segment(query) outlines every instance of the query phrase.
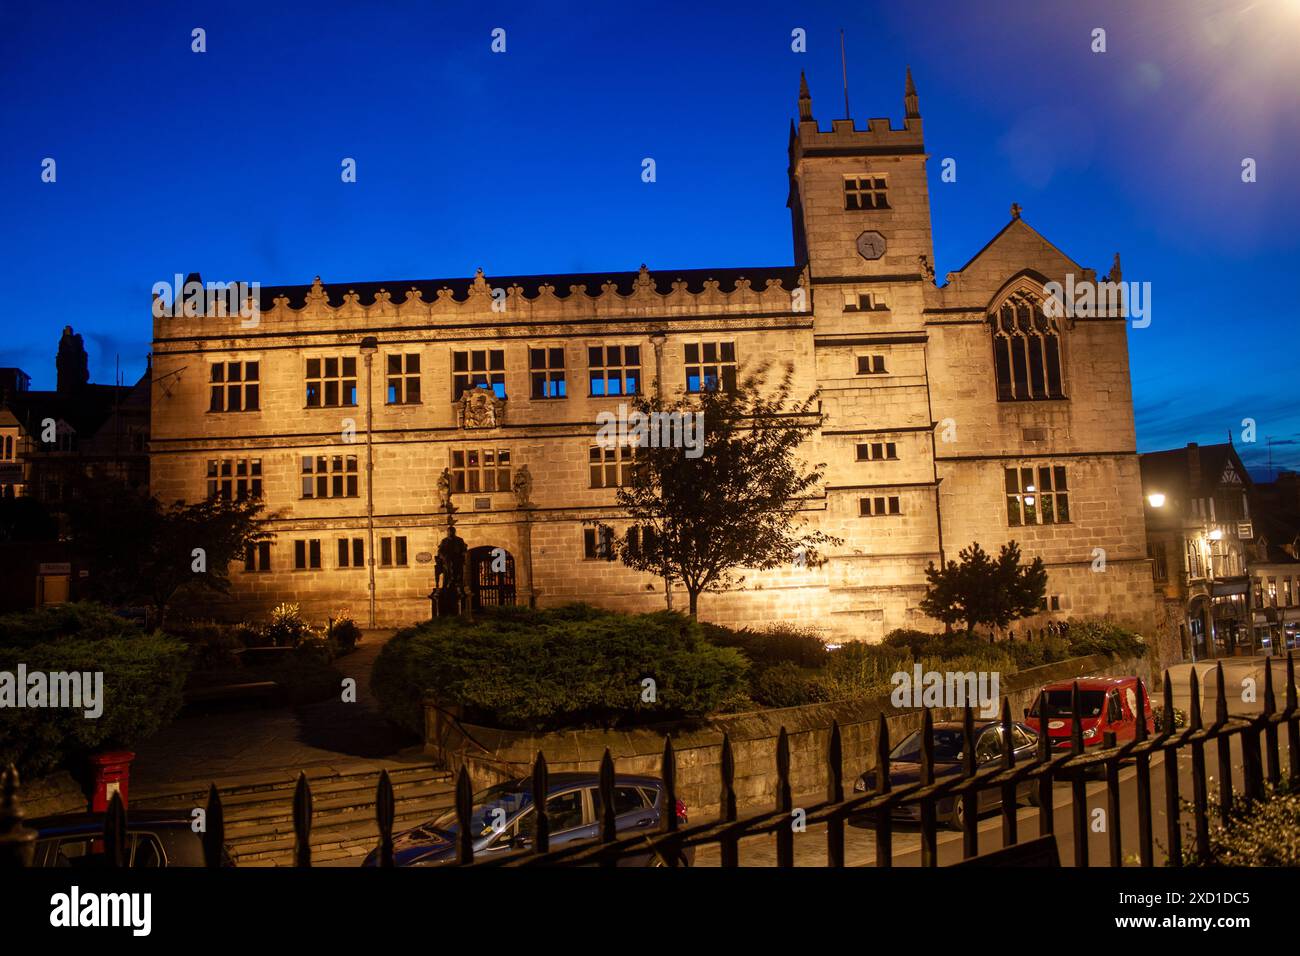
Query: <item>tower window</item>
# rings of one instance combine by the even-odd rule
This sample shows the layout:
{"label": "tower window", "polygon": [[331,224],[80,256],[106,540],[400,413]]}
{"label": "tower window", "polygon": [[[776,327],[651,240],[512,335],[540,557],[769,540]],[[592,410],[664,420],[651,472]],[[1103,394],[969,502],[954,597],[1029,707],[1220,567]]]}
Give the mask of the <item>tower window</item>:
{"label": "tower window", "polygon": [[882,374],[886,373],[885,357],[882,355],[857,356],[857,374],[861,375],[868,374]]}
{"label": "tower window", "polygon": [[844,181],[844,209],[849,210],[890,209],[887,197],[886,179],[882,176],[866,176],[846,177]]}
{"label": "tower window", "polygon": [[998,399],[1002,401],[1019,401],[1063,398],[1059,332],[1054,320],[1045,315],[1039,302],[1025,295],[1016,295],[1004,303],[992,320],[995,371]]}
{"label": "tower window", "polygon": [[1068,523],[1070,519],[1068,488],[1065,467],[1044,465],[1039,467],[1005,468],[1005,487],[1009,526]]}
{"label": "tower window", "polygon": [[901,515],[900,500],[899,496],[876,496],[872,497],[859,499],[859,514],[864,517],[873,516]]}
{"label": "tower window", "polygon": [[857,443],[856,448],[856,460],[861,461],[888,460],[897,460],[896,442],[872,442],[870,443]]}

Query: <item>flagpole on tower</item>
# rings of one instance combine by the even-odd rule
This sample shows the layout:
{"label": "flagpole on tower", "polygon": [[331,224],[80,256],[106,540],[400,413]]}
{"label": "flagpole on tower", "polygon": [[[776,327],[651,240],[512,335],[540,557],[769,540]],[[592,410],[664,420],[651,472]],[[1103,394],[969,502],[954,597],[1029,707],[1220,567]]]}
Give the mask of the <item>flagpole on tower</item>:
{"label": "flagpole on tower", "polygon": [[845,41],[844,30],[841,28],[841,47],[842,75],[844,92],[845,108],[845,119],[851,119],[847,81],[847,70],[845,48]]}

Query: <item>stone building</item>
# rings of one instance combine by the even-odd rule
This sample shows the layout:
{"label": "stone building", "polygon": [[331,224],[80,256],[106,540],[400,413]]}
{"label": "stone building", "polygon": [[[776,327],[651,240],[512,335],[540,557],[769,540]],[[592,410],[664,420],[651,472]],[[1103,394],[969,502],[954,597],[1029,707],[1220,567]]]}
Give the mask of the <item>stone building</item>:
{"label": "stone building", "polygon": [[1180,648],[1183,656],[1199,659],[1233,653],[1238,646],[1248,646],[1251,639],[1248,568],[1255,538],[1250,477],[1231,443],[1208,445],[1190,443],[1184,448],[1142,454],[1140,461],[1145,500],[1147,535],[1163,638]]}
{"label": "stone building", "polygon": [[[824,486],[804,511],[809,521],[843,539],[820,568],[793,567],[748,576],[744,591],[703,596],[701,616],[734,624],[797,620],[841,637],[878,640],[894,627],[937,627],[919,611],[926,567],[976,540],[992,552],[1012,537],[1046,562],[1050,574],[1045,618],[1103,614],[1147,628],[1152,604],[1123,317],[1047,317],[1048,283],[1097,279],[1027,225],[1014,206],[1012,217],[966,265],[935,283],[923,123],[909,74],[901,128],[884,119],[819,126],[804,82],[788,143],[793,264],[739,269],[658,269],[578,275],[487,276],[429,281],[367,281],[260,288],[258,317],[155,317],[151,480],[162,500],[217,494],[261,493],[277,538],[236,573],[227,613],[252,613],[291,599],[316,616],[346,604],[365,622],[371,574],[380,624],[427,618],[435,552],[446,523],[437,480],[450,467],[457,522],[477,568],[471,583],[479,600],[589,601],[629,609],[663,608],[663,582],[604,559],[599,522],[622,531],[613,492],[629,456],[596,445],[597,417],[638,390],[691,391],[729,382],[738,370],[763,360],[793,364],[797,395],[819,390],[824,423],[807,448],[807,460],[827,463]],[[532,484],[527,508],[514,489],[525,467]]]}

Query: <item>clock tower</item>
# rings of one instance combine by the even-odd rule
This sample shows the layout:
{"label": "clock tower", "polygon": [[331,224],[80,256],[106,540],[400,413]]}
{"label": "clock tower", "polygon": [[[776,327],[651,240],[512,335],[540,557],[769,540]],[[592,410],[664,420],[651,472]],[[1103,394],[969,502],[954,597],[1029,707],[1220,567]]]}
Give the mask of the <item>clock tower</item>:
{"label": "clock tower", "polygon": [[874,286],[908,280],[915,282],[933,278],[933,253],[922,125],[918,98],[909,70],[906,77],[903,128],[894,128],[888,118],[870,118],[865,129],[857,128],[852,118],[832,120],[830,132],[822,130],[813,116],[811,98],[805,77],[800,76],[799,123],[791,126],[789,146],[789,205],[792,215],[796,263],[808,263],[814,286],[828,283],[845,287]]}

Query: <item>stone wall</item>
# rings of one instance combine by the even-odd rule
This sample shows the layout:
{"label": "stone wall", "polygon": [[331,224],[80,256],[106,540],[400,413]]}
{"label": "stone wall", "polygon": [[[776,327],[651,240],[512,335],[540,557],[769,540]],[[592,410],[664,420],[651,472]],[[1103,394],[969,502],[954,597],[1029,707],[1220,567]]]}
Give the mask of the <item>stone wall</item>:
{"label": "stone wall", "polygon": [[[660,776],[665,735],[671,736],[676,757],[678,792],[691,811],[714,814],[719,806],[722,734],[729,734],[735,762],[735,789],[740,806],[756,807],[773,801],[776,787],[775,754],[780,728],[785,727],[790,742],[792,791],[799,796],[823,791],[827,782],[826,758],[832,721],[840,722],[844,786],[850,791],[857,776],[875,766],[879,716],[884,713],[894,744],[922,723],[921,709],[895,709],[886,698],[856,699],[714,717],[696,726],[665,726],[624,731],[587,730],[541,734],[498,730],[463,723],[430,703],[426,705],[426,751],[454,772],[468,768],[475,791],[492,784],[529,775],[537,752],[544,752],[550,772],[596,771],[607,748],[619,773]],[[1000,689],[1011,705],[1013,719],[1020,720],[1042,684],[1084,676],[1138,674],[1150,685],[1150,667],[1146,661],[1114,661],[1101,655],[1070,660],[1007,675]],[[935,719],[961,719],[958,710],[936,709]]]}

